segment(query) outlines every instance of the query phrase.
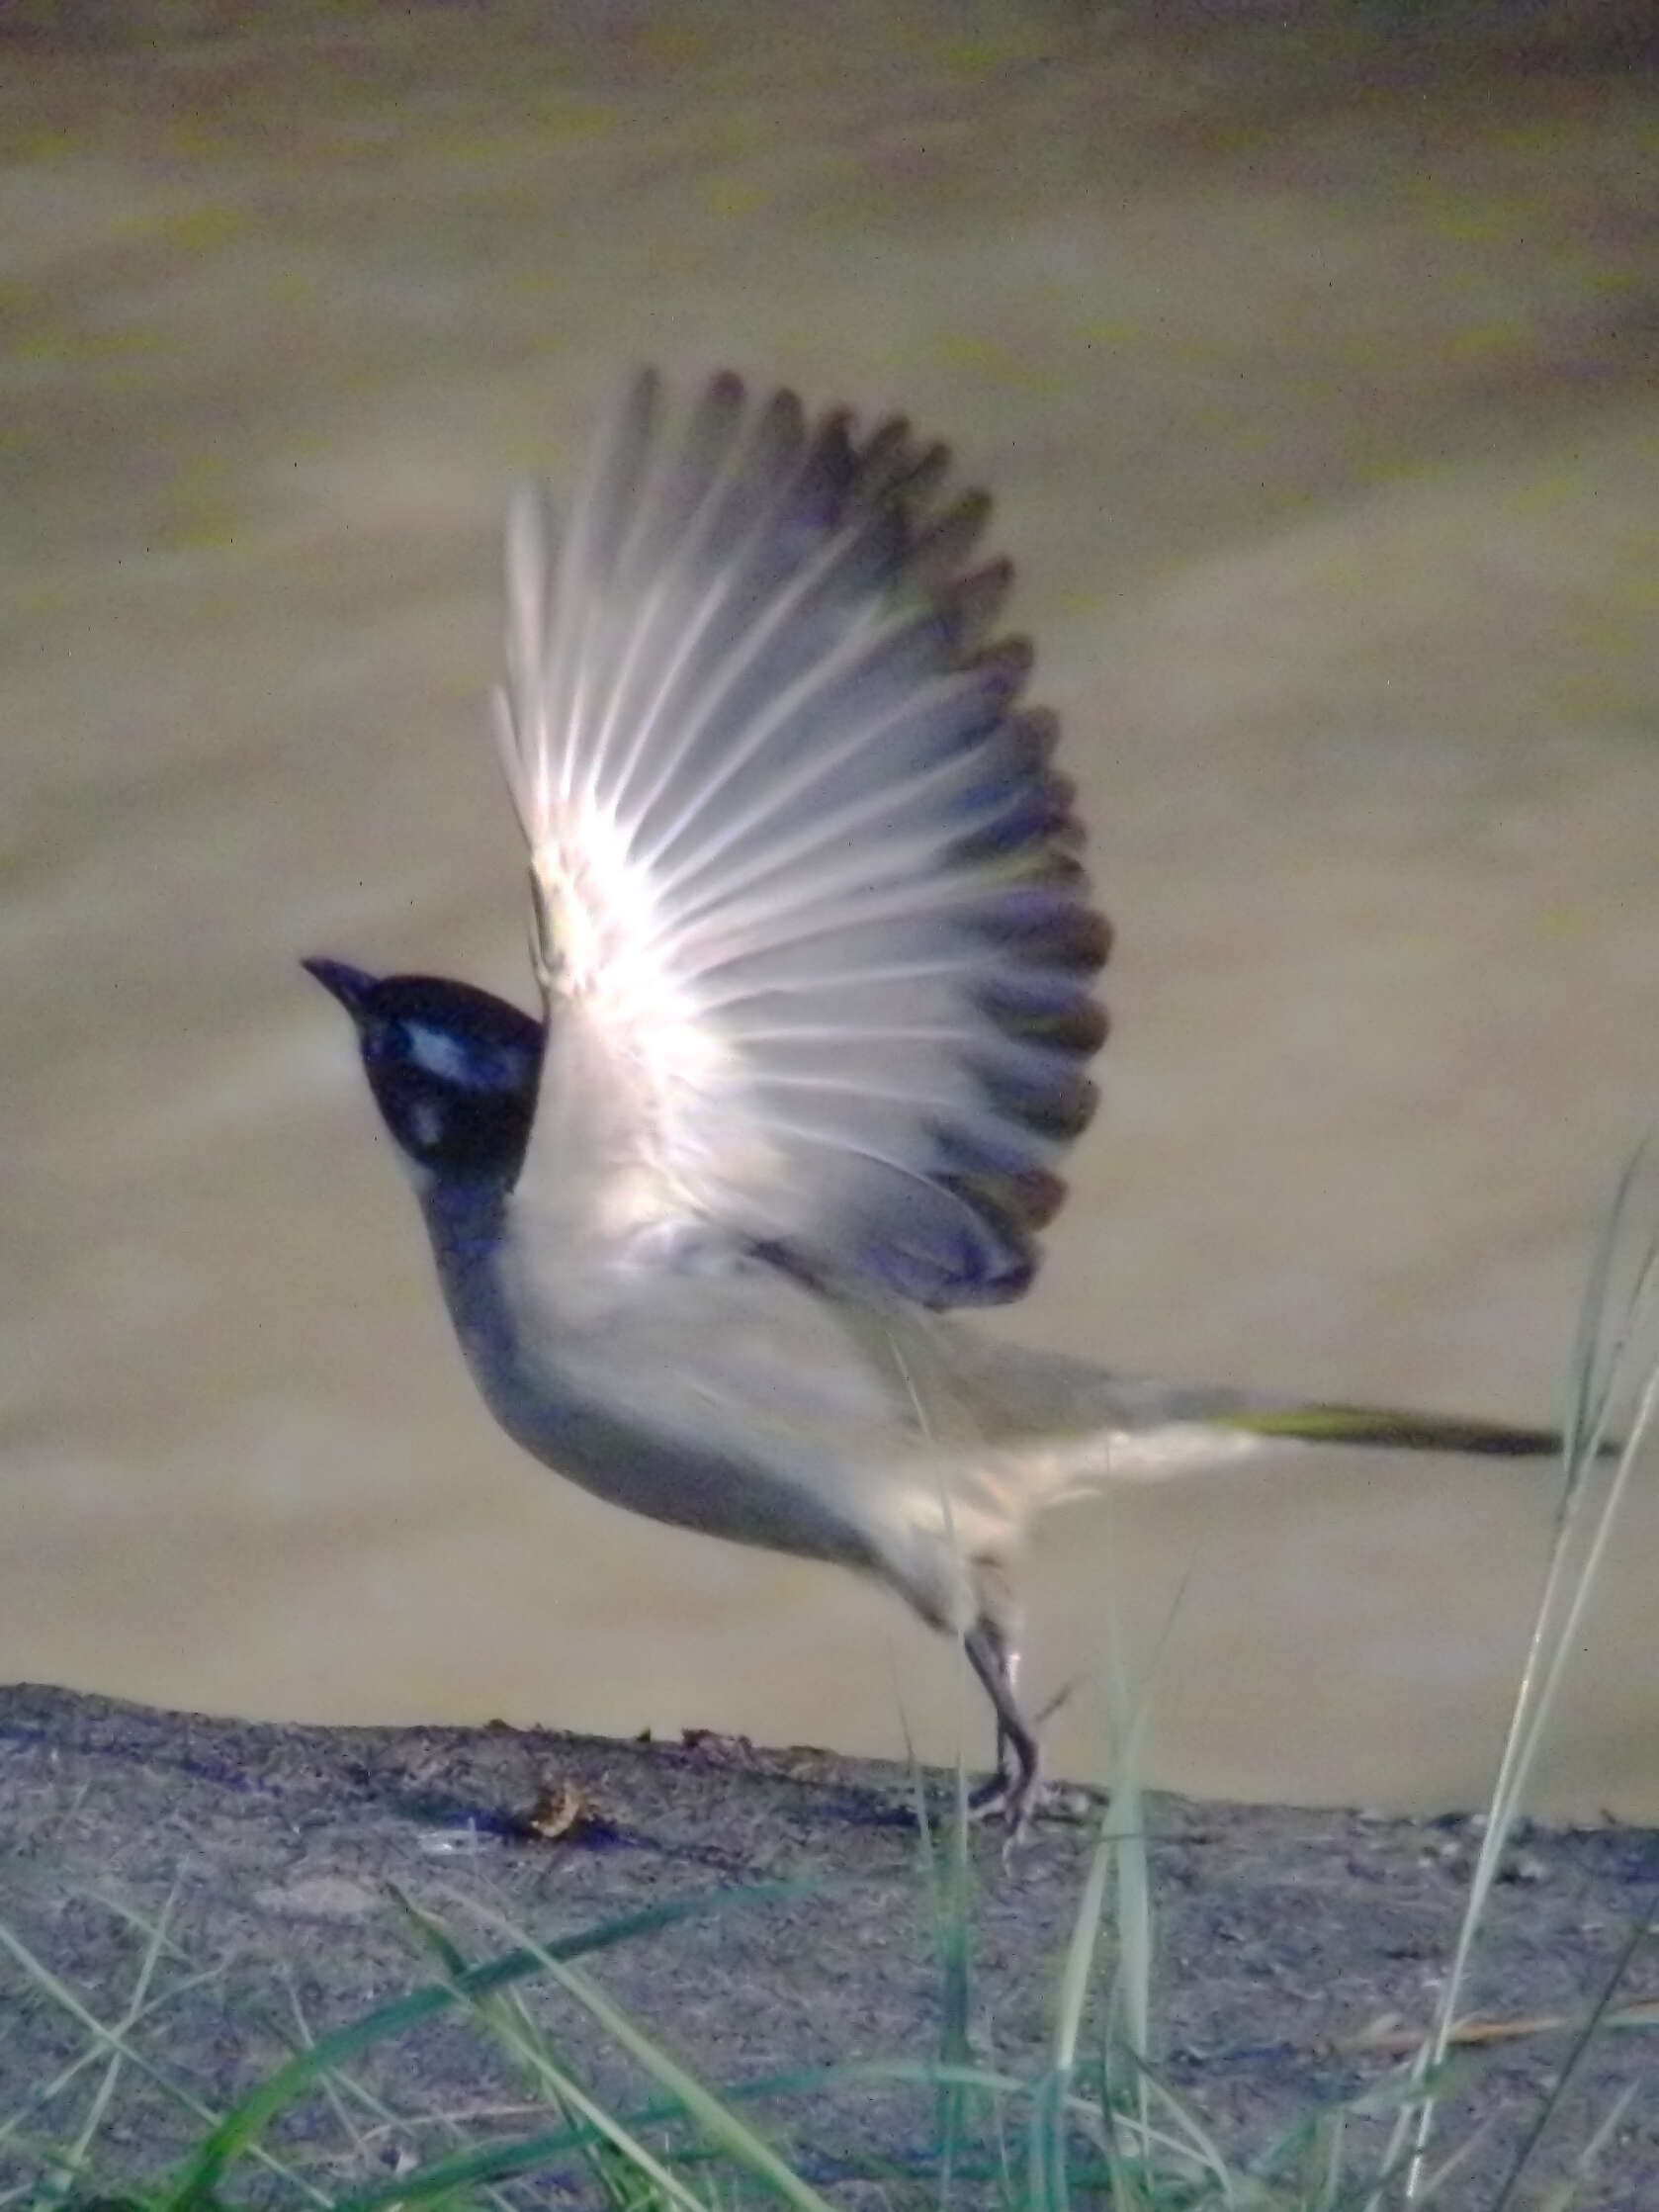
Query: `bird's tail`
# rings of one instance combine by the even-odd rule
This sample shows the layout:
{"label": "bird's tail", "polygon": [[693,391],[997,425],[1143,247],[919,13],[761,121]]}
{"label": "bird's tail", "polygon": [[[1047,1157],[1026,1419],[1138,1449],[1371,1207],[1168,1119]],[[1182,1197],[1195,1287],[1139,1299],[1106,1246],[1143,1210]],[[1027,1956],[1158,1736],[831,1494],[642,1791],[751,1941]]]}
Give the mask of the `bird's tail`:
{"label": "bird's tail", "polygon": [[1365,1406],[1319,1403],[1205,1411],[1204,1420],[1213,1427],[1263,1439],[1506,1459],[1557,1457],[1564,1446],[1559,1431],[1485,1420]]}
{"label": "bird's tail", "polygon": [[1161,1438],[1170,1445],[1166,1468],[1204,1463],[1206,1435],[1218,1461],[1274,1442],[1521,1460],[1556,1458],[1564,1445],[1558,1430],[1470,1417],[1339,1402],[1308,1402],[1287,1394],[1227,1385],[1194,1385],[1107,1370],[1069,1355],[1000,1343],[978,1332],[934,1324],[928,1345],[951,1389],[974,1405],[990,1440],[1057,1447],[1064,1458],[1087,1459],[1092,1445],[1114,1440],[1119,1447],[1142,1444],[1152,1472]]}
{"label": "bird's tail", "polygon": [[1094,1424],[1085,1427],[1074,1415],[1035,1435],[1035,1423],[1005,1435],[1019,1519],[1064,1496],[1081,1494],[1117,1481],[1154,1482],[1219,1471],[1278,1448],[1290,1454],[1302,1448],[1367,1449],[1401,1454],[1458,1456],[1535,1463],[1560,1458],[1564,1442],[1557,1430],[1401,1409],[1299,1401],[1244,1391],[1160,1384],[1141,1378],[1118,1377]]}
{"label": "bird's tail", "polygon": [[1030,1417],[1002,1429],[1002,1451],[965,1463],[961,1481],[963,1515],[977,1507],[1008,1529],[1019,1529],[1048,1506],[1123,1482],[1138,1485],[1213,1475],[1277,1451],[1289,1458],[1300,1448],[1364,1449],[1410,1455],[1459,1456],[1540,1465],[1561,1457],[1564,1439],[1554,1429],[1391,1408],[1275,1399],[1246,1391],[1160,1384],[1144,1378],[1117,1377],[1100,1391],[1094,1422],[1086,1425],[1075,1402],[1063,1418],[1044,1424]]}
{"label": "bird's tail", "polygon": [[899,1548],[885,1552],[894,1578],[929,1618],[954,1619],[950,1599],[917,1596],[939,1552],[930,1540],[917,1550],[917,1534],[947,1537],[946,1552],[984,1564],[1008,1557],[1032,1520],[1050,1506],[1114,1487],[1205,1477],[1278,1452],[1288,1459],[1305,1449],[1353,1448],[1544,1464],[1563,1453],[1563,1437],[1551,1428],[1387,1407],[1312,1401],[1248,1388],[1178,1383],[1107,1370],[1070,1355],[1010,1344],[953,1322],[901,1313],[882,1315],[871,1339],[883,1345],[930,1446],[916,1457],[910,1485],[884,1464],[877,1518]]}

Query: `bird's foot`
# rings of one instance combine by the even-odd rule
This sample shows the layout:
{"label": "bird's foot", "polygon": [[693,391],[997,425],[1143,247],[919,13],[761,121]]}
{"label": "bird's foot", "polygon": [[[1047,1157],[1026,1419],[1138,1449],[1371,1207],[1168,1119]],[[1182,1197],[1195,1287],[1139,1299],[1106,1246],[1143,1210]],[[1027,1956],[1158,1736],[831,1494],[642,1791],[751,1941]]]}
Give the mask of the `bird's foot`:
{"label": "bird's foot", "polygon": [[1034,1818],[1050,1794],[1034,1752],[1029,1761],[1010,1761],[968,1795],[968,1816],[978,1824],[1000,1819],[1005,1827],[1003,1854],[1005,1865],[1027,1838]]}
{"label": "bird's foot", "polygon": [[999,1729],[997,1772],[971,1792],[968,1801],[969,1817],[977,1822],[1001,1818],[1007,1829],[1004,1852],[1005,1862],[1028,1837],[1033,1820],[1043,1812],[1063,1810],[1069,1817],[1077,1816],[1073,1794],[1047,1782],[1042,1775],[1041,1731],[1077,1686],[1071,1681],[1053,1695],[1031,1723],[1016,1733],[1005,1724]]}

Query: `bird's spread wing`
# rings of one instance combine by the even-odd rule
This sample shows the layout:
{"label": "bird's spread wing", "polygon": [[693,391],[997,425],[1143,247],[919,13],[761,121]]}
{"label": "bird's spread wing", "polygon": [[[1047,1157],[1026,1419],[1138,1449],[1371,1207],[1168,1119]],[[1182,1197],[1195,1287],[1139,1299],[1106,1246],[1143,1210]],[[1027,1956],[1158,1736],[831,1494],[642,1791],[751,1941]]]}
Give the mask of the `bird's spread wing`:
{"label": "bird's spread wing", "polygon": [[1090,901],[1069,784],[1052,770],[1052,718],[1018,703],[1030,661],[1023,643],[989,638],[1010,575],[1005,564],[970,565],[989,502],[945,487],[949,456],[892,419],[861,435],[843,411],[810,423],[792,393],[753,401],[734,375],[712,380],[676,435],[663,432],[658,381],[648,373],[632,382],[563,534],[540,487],[521,490],[509,512],[507,679],[496,699],[497,736],[532,859],[536,956],[548,1002],[551,1040],[526,1179],[594,1178],[636,1228],[708,1224],[935,1307],[1012,1298],[1031,1279],[1035,1237],[1064,1196],[1053,1165],[1095,1104],[1084,1070],[1106,1028],[1091,992],[1109,934]]}

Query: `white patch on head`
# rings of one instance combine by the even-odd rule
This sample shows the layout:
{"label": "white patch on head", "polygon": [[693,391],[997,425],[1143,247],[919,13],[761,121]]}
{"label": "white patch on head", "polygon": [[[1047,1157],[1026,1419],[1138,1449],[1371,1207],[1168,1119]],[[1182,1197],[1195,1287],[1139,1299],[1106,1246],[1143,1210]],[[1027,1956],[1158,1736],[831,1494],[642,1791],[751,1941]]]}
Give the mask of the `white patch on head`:
{"label": "white patch on head", "polygon": [[456,1088],[477,1093],[513,1093],[524,1085],[527,1069],[526,1054],[516,1047],[471,1043],[438,1026],[411,1018],[396,1023],[397,1033],[411,1063],[433,1077]]}
{"label": "white patch on head", "polygon": [[413,1063],[438,1078],[463,1088],[478,1088],[478,1070],[475,1056],[451,1034],[440,1028],[415,1020],[404,1020],[398,1024],[403,1042]]}

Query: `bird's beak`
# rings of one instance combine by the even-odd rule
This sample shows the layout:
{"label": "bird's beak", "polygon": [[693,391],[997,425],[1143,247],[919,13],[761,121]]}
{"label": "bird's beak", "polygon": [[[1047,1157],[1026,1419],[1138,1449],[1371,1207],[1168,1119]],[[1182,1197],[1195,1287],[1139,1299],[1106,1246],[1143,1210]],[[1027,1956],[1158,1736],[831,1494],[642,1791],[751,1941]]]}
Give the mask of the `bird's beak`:
{"label": "bird's beak", "polygon": [[370,999],[377,987],[378,978],[345,963],[322,957],[309,957],[302,960],[301,965],[328,991],[356,1021],[367,1012]]}

